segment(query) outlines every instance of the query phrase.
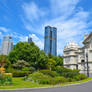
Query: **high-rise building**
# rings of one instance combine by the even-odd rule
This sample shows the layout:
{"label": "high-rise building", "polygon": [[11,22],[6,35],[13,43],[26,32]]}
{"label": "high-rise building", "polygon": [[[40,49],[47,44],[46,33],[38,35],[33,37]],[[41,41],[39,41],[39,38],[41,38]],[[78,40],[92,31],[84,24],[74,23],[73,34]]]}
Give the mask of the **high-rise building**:
{"label": "high-rise building", "polygon": [[3,37],[2,48],[2,54],[4,55],[8,55],[9,53],[13,48],[13,41],[11,36],[7,35]]}
{"label": "high-rise building", "polygon": [[1,46],[0,49],[0,56],[2,52],[1,51]]}
{"label": "high-rise building", "polygon": [[32,42],[32,38],[30,37],[28,37],[28,43]]}
{"label": "high-rise building", "polygon": [[44,46],[44,50],[46,54],[52,54],[53,56],[57,56],[57,28],[49,26],[46,26],[45,29],[45,37]]}

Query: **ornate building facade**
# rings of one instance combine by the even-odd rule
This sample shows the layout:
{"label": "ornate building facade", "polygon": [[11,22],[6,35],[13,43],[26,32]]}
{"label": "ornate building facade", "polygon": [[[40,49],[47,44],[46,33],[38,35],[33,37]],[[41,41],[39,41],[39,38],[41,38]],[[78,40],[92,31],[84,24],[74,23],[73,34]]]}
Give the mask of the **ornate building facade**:
{"label": "ornate building facade", "polygon": [[71,69],[79,69],[80,71],[80,73],[84,73],[85,74],[89,73],[90,77],[92,74],[92,33],[85,35],[83,43],[85,45],[82,47],[77,44],[73,42],[68,43],[65,47],[64,50],[64,66]]}

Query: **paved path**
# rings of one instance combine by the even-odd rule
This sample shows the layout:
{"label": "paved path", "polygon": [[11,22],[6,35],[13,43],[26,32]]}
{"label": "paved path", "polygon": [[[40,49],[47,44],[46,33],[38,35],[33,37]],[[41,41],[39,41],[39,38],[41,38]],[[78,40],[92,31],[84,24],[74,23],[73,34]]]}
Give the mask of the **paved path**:
{"label": "paved path", "polygon": [[5,91],[0,91],[1,92],[92,92],[92,81],[90,82],[81,84],[70,86],[61,87],[53,88],[49,88],[37,89],[33,89],[23,90],[19,90],[15,91],[17,90]]}

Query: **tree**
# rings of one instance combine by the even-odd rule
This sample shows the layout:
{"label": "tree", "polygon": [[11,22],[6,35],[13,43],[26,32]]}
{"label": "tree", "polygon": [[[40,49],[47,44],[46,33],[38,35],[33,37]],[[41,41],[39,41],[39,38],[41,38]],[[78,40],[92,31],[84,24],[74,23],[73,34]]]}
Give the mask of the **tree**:
{"label": "tree", "polygon": [[48,57],[42,49],[40,52],[40,54],[37,64],[37,68],[40,69],[47,69]]}
{"label": "tree", "polygon": [[8,57],[12,64],[16,63],[18,60],[23,60],[27,62],[29,62],[30,65],[34,66],[35,64],[35,62],[37,62],[39,56],[40,50],[33,42],[29,43],[25,42],[19,42],[9,54],[9,56]]}
{"label": "tree", "polygon": [[29,63],[23,60],[18,60],[17,63],[13,64],[13,67],[17,69],[20,69],[31,66],[29,64]]}
{"label": "tree", "polygon": [[8,59],[7,56],[3,55],[0,55],[0,66],[2,67],[6,66],[4,65],[10,61]]}
{"label": "tree", "polygon": [[56,62],[56,66],[63,66],[63,58],[60,56],[53,56],[53,58]]}
{"label": "tree", "polygon": [[56,64],[56,61],[52,59],[48,59],[48,66],[51,71],[55,66]]}

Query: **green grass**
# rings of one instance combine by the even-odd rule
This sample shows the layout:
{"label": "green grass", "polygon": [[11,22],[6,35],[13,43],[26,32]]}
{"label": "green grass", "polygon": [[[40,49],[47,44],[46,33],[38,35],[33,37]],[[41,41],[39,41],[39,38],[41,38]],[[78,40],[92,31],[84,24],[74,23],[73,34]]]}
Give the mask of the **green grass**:
{"label": "green grass", "polygon": [[[0,86],[0,89],[12,89],[25,88],[29,88],[42,87],[53,87],[53,85],[42,85],[37,83],[33,83],[29,81],[25,81],[21,79],[23,78],[13,78],[13,85],[7,86]],[[80,81],[73,82],[63,83],[59,85],[55,85],[55,87],[58,86],[62,86],[71,84],[82,83],[87,81],[92,80],[92,78],[88,78],[88,79]]]}

